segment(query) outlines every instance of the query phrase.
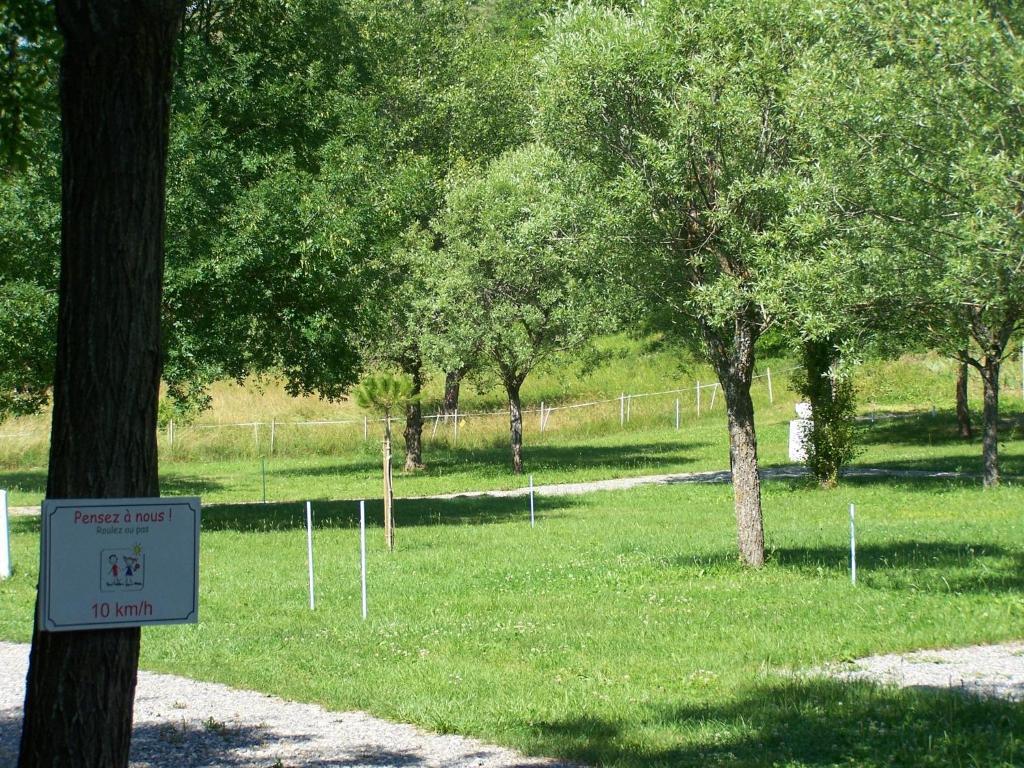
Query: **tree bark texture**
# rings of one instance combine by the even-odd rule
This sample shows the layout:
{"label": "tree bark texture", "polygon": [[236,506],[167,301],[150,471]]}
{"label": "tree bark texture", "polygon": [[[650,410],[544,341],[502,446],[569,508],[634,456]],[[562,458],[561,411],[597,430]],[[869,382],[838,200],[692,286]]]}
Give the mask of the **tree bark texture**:
{"label": "tree bark texture", "polygon": [[386,544],[389,551],[393,551],[395,543],[395,531],[393,505],[392,460],[392,436],[390,416],[385,417],[385,436],[383,444],[383,468],[384,490],[383,502],[384,512],[384,529]]}
{"label": "tree bark texture", "polygon": [[454,414],[458,410],[461,382],[468,370],[465,366],[451,371],[446,372],[444,397],[442,404],[442,413],[446,415]]}
{"label": "tree bark texture", "polygon": [[515,379],[505,379],[505,385],[509,403],[510,423],[510,437],[512,456],[512,465],[514,474],[522,474],[523,470],[522,441],[523,435],[523,425],[520,395],[521,380]]}
{"label": "tree bark texture", "polygon": [[[184,2],[164,0],[58,0],[55,7],[64,41],[60,86],[62,121],[62,237],[58,337],[47,498],[158,496],[156,423],[161,363],[160,333],[166,160],[174,43],[182,21]],[[121,767],[128,764],[140,631],[136,629],[43,633],[37,627],[33,635],[19,761],[21,768],[67,766]]]}
{"label": "tree bark texture", "polygon": [[983,439],[982,443],[983,463],[983,485],[987,488],[999,486],[1000,478],[998,458],[999,378],[1001,363],[999,357],[987,356],[981,362],[980,371],[983,383]]}
{"label": "tree bark texture", "polygon": [[973,438],[973,433],[968,402],[968,379],[969,369],[968,364],[961,360],[958,364],[956,386],[956,414],[959,437],[969,440]]}
{"label": "tree bark texture", "polygon": [[715,369],[725,395],[730,443],[730,465],[732,477],[739,554],[743,564],[752,567],[762,567],[765,559],[764,535],[753,402],[750,393],[754,364],[754,348],[758,333],[755,312],[751,310],[737,317],[729,339],[721,330],[704,326],[702,330],[710,361]]}
{"label": "tree bark texture", "polygon": [[414,363],[405,367],[405,372],[411,376],[413,385],[412,394],[415,399],[406,406],[406,425],[403,433],[405,441],[405,461],[404,468],[407,473],[425,468],[422,459],[422,440],[423,422],[421,405],[419,399],[422,389],[422,365],[418,357]]}

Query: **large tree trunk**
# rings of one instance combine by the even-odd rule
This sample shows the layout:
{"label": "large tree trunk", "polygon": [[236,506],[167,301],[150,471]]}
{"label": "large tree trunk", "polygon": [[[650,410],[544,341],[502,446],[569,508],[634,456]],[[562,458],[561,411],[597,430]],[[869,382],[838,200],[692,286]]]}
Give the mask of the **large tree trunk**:
{"label": "large tree trunk", "polygon": [[458,409],[461,383],[469,368],[464,366],[454,370],[446,372],[444,397],[442,404],[442,413],[447,415],[455,413]]}
{"label": "large tree trunk", "polygon": [[762,567],[765,559],[764,535],[753,404],[750,393],[754,363],[754,349],[757,333],[754,311],[737,318],[731,338],[725,339],[718,329],[707,327],[702,329],[710,361],[715,369],[725,394],[730,442],[730,465],[732,477],[739,554],[744,564],[753,567]]}
{"label": "large tree trunk", "polygon": [[422,364],[418,355],[413,362],[405,367],[405,372],[411,376],[413,385],[412,394],[416,398],[406,406],[406,425],[403,433],[405,442],[405,461],[404,468],[407,473],[425,468],[422,459],[422,440],[423,422],[421,405],[419,399],[422,389]]}
{"label": "large tree trunk", "polygon": [[[62,235],[59,320],[47,498],[158,496],[156,421],[161,363],[160,312],[163,263],[164,195],[172,53],[184,10],[184,2],[129,0],[57,0],[57,14],[64,41],[60,88],[63,134],[62,165]],[[140,631],[129,629],[44,633],[36,625],[32,645],[18,766],[119,766],[128,764]]]}
{"label": "large tree trunk", "polygon": [[986,356],[981,361],[980,371],[983,383],[983,487],[990,488],[998,486],[1000,481],[998,461],[998,425],[999,409],[998,405],[999,389],[999,378],[1001,363],[999,356]]}
{"label": "large tree trunk", "polygon": [[507,377],[504,381],[509,403],[510,425],[510,436],[512,455],[512,466],[515,474],[522,474],[523,470],[522,445],[523,428],[521,402],[520,397],[521,379]]}
{"label": "large tree trunk", "polygon": [[972,438],[973,434],[968,403],[968,378],[969,368],[962,356],[958,363],[956,386],[956,414],[959,436],[968,440]]}

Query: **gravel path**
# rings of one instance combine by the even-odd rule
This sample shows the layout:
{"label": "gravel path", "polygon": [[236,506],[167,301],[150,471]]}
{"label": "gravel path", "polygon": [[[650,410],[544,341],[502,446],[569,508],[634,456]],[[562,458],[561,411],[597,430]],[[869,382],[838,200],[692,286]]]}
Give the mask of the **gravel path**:
{"label": "gravel path", "polygon": [[[391,723],[360,712],[331,713],[318,706],[290,702],[271,696],[168,675],[139,672],[131,762],[132,768],[214,768],[238,766],[319,766],[361,768],[572,768],[571,764],[522,755],[463,737],[427,734],[411,726]],[[901,686],[960,690],[969,694],[1018,701],[1024,700],[1024,641],[1004,644],[875,656],[813,672],[850,680],[866,680]],[[29,646],[0,642],[0,768],[13,768],[16,758]]]}
{"label": "gravel path", "polygon": [[[711,471],[670,473],[570,483],[539,485],[534,488],[536,494],[547,496],[575,495],[606,490],[623,490],[645,485],[706,484],[731,483],[731,473],[728,469]],[[961,472],[867,468],[850,468],[842,471],[842,476],[853,478],[899,478],[978,479],[979,475]],[[395,497],[400,499],[448,499],[478,497],[515,497],[529,495],[528,486],[514,489],[500,490],[467,491],[433,495]],[[794,479],[807,476],[807,469],[800,465],[764,468],[759,473],[762,479]],[[10,507],[10,515],[30,515],[39,513],[39,506]],[[1003,480],[1019,480],[1024,479],[1012,476],[1003,476]],[[255,505],[261,502],[243,502]]]}
{"label": "gravel path", "polygon": [[998,645],[976,646],[954,649],[921,651],[905,654],[893,654],[863,658],[848,664],[832,666],[822,671],[826,674],[848,680],[869,680],[884,684],[911,687],[944,689],[953,688],[973,695],[1017,701],[1024,701],[1024,641]]}
{"label": "gravel path", "polygon": [[[168,675],[140,672],[136,694],[131,761],[132,768],[217,768],[233,766],[287,767],[409,768],[570,768],[570,764],[526,756],[460,736],[427,734],[411,726],[391,723],[360,712],[330,712],[318,706],[289,702],[269,695]],[[0,642],[0,768],[13,768],[16,762],[29,646]]]}

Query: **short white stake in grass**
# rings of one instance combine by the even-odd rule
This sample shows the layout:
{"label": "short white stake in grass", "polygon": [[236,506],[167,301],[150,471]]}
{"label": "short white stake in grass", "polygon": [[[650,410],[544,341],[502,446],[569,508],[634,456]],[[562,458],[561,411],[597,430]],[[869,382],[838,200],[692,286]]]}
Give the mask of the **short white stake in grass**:
{"label": "short white stake in grass", "polygon": [[314,583],[313,547],[312,528],[312,515],[311,502],[307,500],[306,506],[307,542],[308,566],[309,600],[310,610],[315,610]]}
{"label": "short white stake in grass", "polygon": [[771,375],[770,368],[766,368],[766,374],[768,390],[770,404],[773,404],[774,400],[773,393],[772,380]]}
{"label": "short white stake in grass", "polygon": [[539,426],[539,430],[542,434],[544,431],[544,416],[545,410],[544,403],[545,402],[541,401],[540,406]]}
{"label": "short white stake in grass", "polygon": [[457,445],[458,437],[459,423],[459,419],[458,410],[457,407],[454,411],[454,430],[453,445]]}
{"label": "short white stake in grass", "polygon": [[853,503],[849,504],[850,524],[850,553],[851,575],[851,583],[856,585],[856,555],[855,532],[855,508]]}
{"label": "short white stake in grass", "polygon": [[365,442],[368,438],[368,418],[364,415],[363,434],[363,438]]}
{"label": "short white stake in grass", "polygon": [[529,478],[530,487],[529,488],[530,510],[530,516],[531,528],[535,527],[535,513],[534,490],[534,484],[533,475],[531,474]]}
{"label": "short white stake in grass", "polygon": [[700,416],[701,400],[701,385],[699,381],[696,384],[696,412],[697,416]]}
{"label": "short white stake in grass", "polygon": [[675,403],[675,428],[677,432],[680,428],[680,402],[679,398],[676,398]]}
{"label": "short white stake in grass", "polygon": [[5,579],[11,577],[11,566],[9,529],[8,524],[8,496],[6,490],[0,490],[0,578]]}
{"label": "short white stake in grass", "polygon": [[625,393],[620,393],[620,426],[624,426],[625,420]]}
{"label": "short white stake in grass", "polygon": [[362,619],[365,621],[367,617],[367,578],[366,555],[365,516],[365,500],[360,500],[360,547],[361,569],[361,587],[362,609]]}

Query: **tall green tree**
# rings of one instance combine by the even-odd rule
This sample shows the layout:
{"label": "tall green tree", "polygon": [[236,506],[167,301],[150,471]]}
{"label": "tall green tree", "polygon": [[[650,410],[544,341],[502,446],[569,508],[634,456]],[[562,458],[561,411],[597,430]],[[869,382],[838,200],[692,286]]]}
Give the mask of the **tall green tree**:
{"label": "tall green tree", "polygon": [[[999,373],[1012,337],[1024,324],[1024,182],[1024,115],[1019,91],[1024,69],[1024,13],[1017,4],[986,2],[898,2],[892,1],[848,7],[847,27],[857,38],[858,54],[845,74],[850,87],[840,90],[839,109],[847,113],[845,128],[858,157],[851,166],[858,175],[857,194],[848,195],[846,206],[891,249],[891,282],[900,288],[902,313],[893,314],[935,348],[979,371],[984,387],[982,458],[984,483],[988,488],[999,483],[998,449]],[[871,93],[870,103],[862,101],[862,92]]]}
{"label": "tall green tree", "polygon": [[440,340],[441,352],[465,359],[466,350],[475,350],[494,369],[508,396],[513,472],[523,472],[521,386],[530,372],[564,352],[580,348],[596,334],[609,328],[613,316],[599,264],[602,248],[597,226],[602,207],[590,191],[587,173],[542,144],[533,144],[505,153],[476,174],[451,181],[445,212],[439,223],[447,244],[433,270],[432,296],[446,334]]}
{"label": "tall green tree", "polygon": [[[156,424],[161,362],[160,317],[163,258],[165,179],[173,52],[186,4],[172,0],[57,1],[56,10],[64,43],[61,61],[62,170],[60,296],[50,460],[46,492],[48,498],[152,497],[158,495]],[[139,628],[43,633],[37,625],[33,634],[18,766],[127,766],[140,638]]]}
{"label": "tall green tree", "polygon": [[622,253],[627,257],[617,270],[632,283],[667,327],[688,335],[694,331],[725,392],[739,549],[743,563],[757,567],[765,560],[753,402],[750,395],[758,339],[770,323],[759,287],[784,258],[793,185],[803,171],[805,148],[799,144],[799,108],[788,98],[805,53],[821,38],[821,23],[808,3],[657,0],[628,11],[581,4],[558,16],[549,28],[548,43],[540,59],[537,128],[550,144],[601,169],[623,212]]}

